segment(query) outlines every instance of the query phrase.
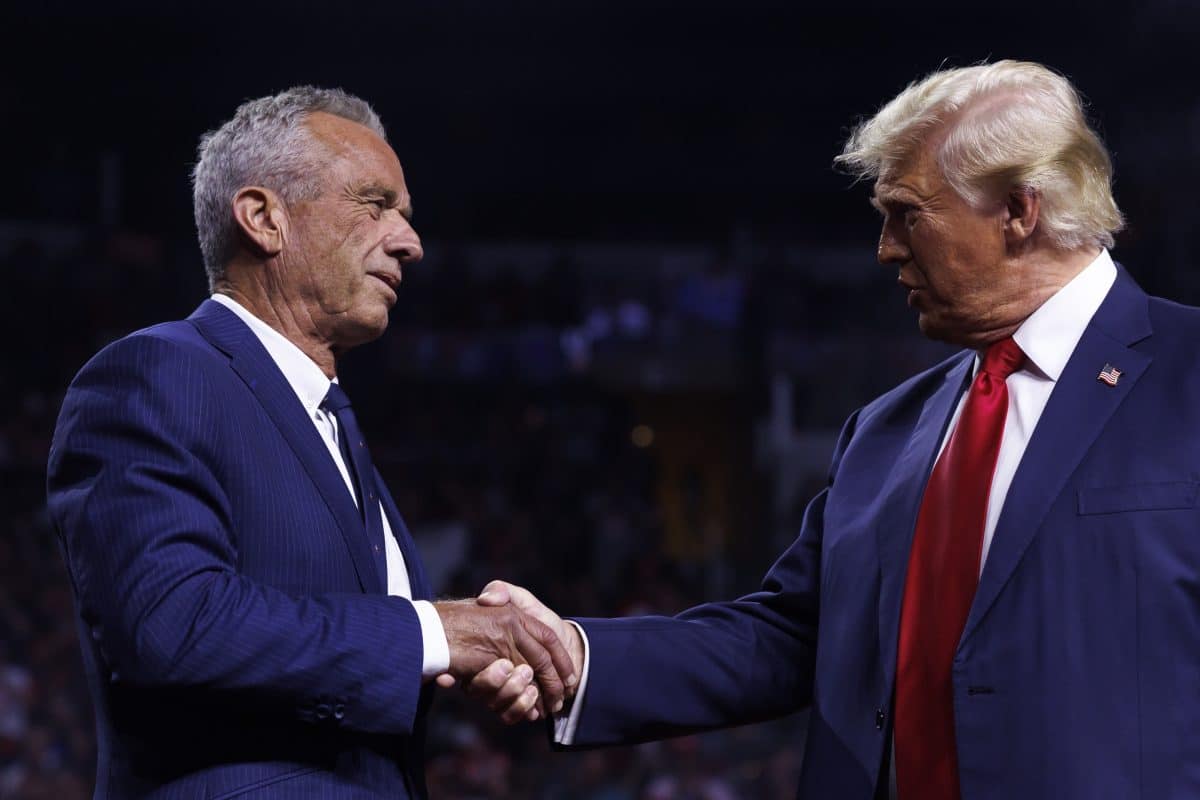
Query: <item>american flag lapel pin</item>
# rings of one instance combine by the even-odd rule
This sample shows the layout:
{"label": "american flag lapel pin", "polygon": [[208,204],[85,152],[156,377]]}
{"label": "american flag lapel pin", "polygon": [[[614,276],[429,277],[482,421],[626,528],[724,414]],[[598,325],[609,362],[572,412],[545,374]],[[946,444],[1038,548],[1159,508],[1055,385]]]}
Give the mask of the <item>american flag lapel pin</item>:
{"label": "american flag lapel pin", "polygon": [[1121,370],[1106,362],[1103,368],[1098,375],[1098,380],[1109,386],[1116,386],[1119,379],[1122,374]]}

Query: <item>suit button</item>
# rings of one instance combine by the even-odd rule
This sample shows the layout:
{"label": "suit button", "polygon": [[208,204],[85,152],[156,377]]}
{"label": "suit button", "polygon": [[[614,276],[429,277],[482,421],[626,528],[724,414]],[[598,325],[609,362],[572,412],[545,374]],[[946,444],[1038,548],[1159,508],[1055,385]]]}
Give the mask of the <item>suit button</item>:
{"label": "suit button", "polygon": [[339,721],[343,719],[345,714],[344,705],[339,703],[334,706],[333,711],[333,718]]}
{"label": "suit button", "polygon": [[875,712],[875,726],[877,730],[882,730],[886,719],[885,711],[881,708],[877,708]]}
{"label": "suit button", "polygon": [[318,719],[325,720],[331,715],[331,709],[329,705],[324,703],[322,703],[316,706],[316,715]]}

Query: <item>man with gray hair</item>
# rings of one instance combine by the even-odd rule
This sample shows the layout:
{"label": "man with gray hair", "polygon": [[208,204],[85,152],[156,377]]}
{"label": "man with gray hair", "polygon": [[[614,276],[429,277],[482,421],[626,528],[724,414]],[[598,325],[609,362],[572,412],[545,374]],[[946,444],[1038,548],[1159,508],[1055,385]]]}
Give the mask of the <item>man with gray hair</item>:
{"label": "man with gray hair", "polygon": [[196,225],[212,294],[188,319],[141,330],[105,348],[78,373],[64,400],[48,463],[48,499],[74,588],[85,661],[95,703],[98,744],[96,797],[422,798],[424,721],[433,684],[487,677],[485,700],[509,722],[559,709],[576,676],[569,655],[552,630],[514,608],[485,608],[471,601],[430,602],[430,589],[411,537],[372,460],[348,397],[336,378],[338,356],[384,333],[404,269],[423,256],[404,175],[376,114],[365,102],[340,91],[300,87],[243,104],[232,119],[202,139],[194,175]]}
{"label": "man with gray hair", "polygon": [[760,591],[732,602],[706,604],[672,617],[564,622],[524,589],[497,581],[484,588],[481,604],[513,603],[558,630],[583,676],[573,707],[556,721],[556,740],[565,747],[633,742],[770,718],[810,708],[799,795],[814,800],[956,800],[1186,798],[1200,797],[1200,744],[1192,714],[1200,700],[1200,311],[1146,295],[1107,252],[1123,220],[1112,197],[1110,157],[1086,120],[1080,96],[1065,78],[1036,63],[1004,62],[938,72],[910,86],[854,131],[837,162],[875,183],[872,202],[883,217],[877,257],[896,277],[926,336],[964,346],[963,352],[907,381],[849,416],[834,453],[827,487],[809,504],[798,538],[769,571]]}

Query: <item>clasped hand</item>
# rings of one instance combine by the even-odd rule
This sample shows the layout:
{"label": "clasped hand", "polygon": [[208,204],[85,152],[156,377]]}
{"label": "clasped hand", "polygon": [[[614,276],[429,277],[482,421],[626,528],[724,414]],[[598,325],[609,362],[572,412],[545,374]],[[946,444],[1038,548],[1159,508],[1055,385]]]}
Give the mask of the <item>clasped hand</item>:
{"label": "clasped hand", "polygon": [[526,589],[500,581],[491,581],[477,599],[435,603],[445,630],[450,653],[449,671],[436,679],[443,688],[462,683],[468,694],[484,702],[508,725],[525,719],[532,720],[562,710],[565,700],[573,696],[582,668],[582,644],[575,629],[543,605]]}

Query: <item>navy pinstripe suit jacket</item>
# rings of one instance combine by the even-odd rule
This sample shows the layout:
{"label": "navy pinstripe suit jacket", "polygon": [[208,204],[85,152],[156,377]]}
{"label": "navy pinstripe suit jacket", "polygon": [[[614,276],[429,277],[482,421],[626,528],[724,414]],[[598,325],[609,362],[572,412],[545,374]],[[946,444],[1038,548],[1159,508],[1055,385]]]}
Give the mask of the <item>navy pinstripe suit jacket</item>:
{"label": "navy pinstripe suit jacket", "polygon": [[[1195,800],[1200,797],[1200,738],[1195,714],[1200,698],[1200,310],[1147,296],[1122,267],[1117,279],[1060,374],[1010,485],[953,664],[952,689],[958,775],[965,800]],[[767,574],[760,591],[733,601],[702,605],[675,616],[579,621],[589,637],[589,680],[574,741],[577,747],[634,742],[761,720],[810,707],[798,796],[802,800],[867,800],[886,796],[900,621],[911,546],[924,491],[958,400],[970,384],[975,353],[967,350],[901,384],[850,416],[835,450],[826,487],[809,503],[798,537]],[[1105,365],[1122,370],[1115,385],[1097,378]]]}
{"label": "navy pinstripe suit jacket", "polygon": [[[188,319],[144,329],[105,348],[80,371],[65,397],[48,462],[48,498],[76,596],[84,658],[95,703],[98,746],[96,798],[326,798],[423,797],[423,720],[430,694],[422,689],[422,636],[416,612],[405,599],[386,596],[384,554],[372,552],[355,505],[324,443],[284,377],[251,331],[230,311],[208,300]],[[385,509],[405,557],[415,598],[429,597],[429,588],[406,527],[386,490],[382,490]]]}

